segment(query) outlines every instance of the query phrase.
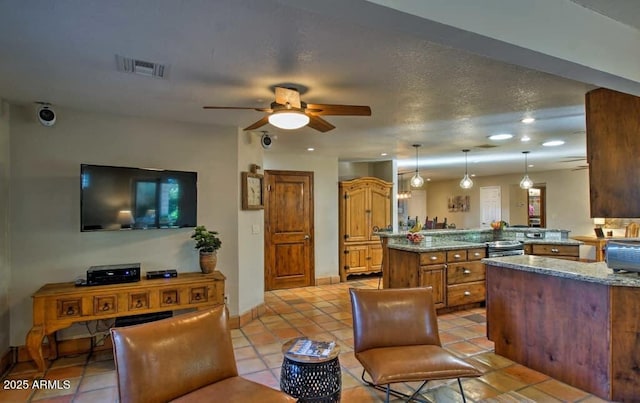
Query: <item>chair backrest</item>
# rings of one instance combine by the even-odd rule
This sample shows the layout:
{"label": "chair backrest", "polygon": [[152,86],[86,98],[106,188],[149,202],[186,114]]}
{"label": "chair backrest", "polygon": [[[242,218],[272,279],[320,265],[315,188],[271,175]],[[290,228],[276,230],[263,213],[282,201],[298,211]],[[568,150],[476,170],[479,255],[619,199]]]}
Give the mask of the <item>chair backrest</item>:
{"label": "chair backrest", "polygon": [[629,224],[628,224],[625,231],[625,237],[635,238],[639,237],[639,233],[640,225],[634,222],[633,222]]}
{"label": "chair backrest", "polygon": [[225,306],[221,305],[212,309],[179,315],[171,318],[122,328],[112,328],[111,332],[118,380],[120,402],[166,402],[217,381],[238,375],[230,332],[228,325],[228,314]]}
{"label": "chair backrest", "polygon": [[378,290],[350,288],[350,293],[352,308],[354,339],[354,349],[356,353],[373,348],[414,345],[441,345],[439,337],[436,312],[433,304],[431,287],[425,288],[387,289]]}

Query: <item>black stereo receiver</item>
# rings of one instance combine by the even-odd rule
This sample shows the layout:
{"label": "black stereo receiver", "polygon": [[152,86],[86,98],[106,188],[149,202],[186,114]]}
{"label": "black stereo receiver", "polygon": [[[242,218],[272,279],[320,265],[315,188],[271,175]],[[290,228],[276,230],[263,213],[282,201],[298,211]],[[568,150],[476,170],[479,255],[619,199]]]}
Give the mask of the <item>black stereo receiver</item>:
{"label": "black stereo receiver", "polygon": [[91,266],[87,271],[86,285],[90,286],[95,285],[116,284],[140,281],[140,263],[132,263],[128,264]]}

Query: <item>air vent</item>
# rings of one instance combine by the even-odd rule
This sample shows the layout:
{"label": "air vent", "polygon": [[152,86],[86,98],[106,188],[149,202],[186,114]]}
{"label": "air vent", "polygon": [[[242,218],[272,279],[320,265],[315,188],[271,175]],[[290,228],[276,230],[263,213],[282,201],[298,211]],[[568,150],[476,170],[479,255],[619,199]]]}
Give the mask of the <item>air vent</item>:
{"label": "air vent", "polygon": [[497,145],[489,144],[483,144],[481,145],[475,146],[475,148],[481,148],[486,149],[493,148],[497,147]]}
{"label": "air vent", "polygon": [[116,54],[116,63],[118,71],[136,74],[148,77],[161,78],[165,78],[168,71],[167,67],[163,64],[145,61],[122,56]]}

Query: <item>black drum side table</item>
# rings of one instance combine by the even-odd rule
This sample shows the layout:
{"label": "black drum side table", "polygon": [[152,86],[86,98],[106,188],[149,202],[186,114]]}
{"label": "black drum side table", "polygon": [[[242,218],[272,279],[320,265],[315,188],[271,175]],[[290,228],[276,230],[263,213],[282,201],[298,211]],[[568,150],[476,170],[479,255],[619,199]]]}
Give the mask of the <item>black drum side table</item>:
{"label": "black drum side table", "polygon": [[280,390],[298,399],[298,402],[340,403],[341,387],[341,369],[338,357],[340,347],[336,345],[328,357],[316,357],[296,355],[288,352],[298,339],[292,339],[282,346],[283,360],[280,378]]}

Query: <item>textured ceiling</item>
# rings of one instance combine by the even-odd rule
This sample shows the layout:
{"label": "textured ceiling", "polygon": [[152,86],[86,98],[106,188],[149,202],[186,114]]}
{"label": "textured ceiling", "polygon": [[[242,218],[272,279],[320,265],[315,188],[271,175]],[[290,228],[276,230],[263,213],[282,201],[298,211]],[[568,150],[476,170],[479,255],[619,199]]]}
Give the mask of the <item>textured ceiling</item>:
{"label": "textured ceiling", "polygon": [[[312,146],[317,154],[336,157],[343,161],[367,161],[397,158],[400,171],[415,168],[414,142],[420,144],[422,174],[437,179],[460,176],[464,166],[463,148],[469,148],[469,171],[478,175],[520,172],[523,168],[522,150],[530,150],[531,171],[584,166],[585,147],[584,94],[595,87],[439,45],[413,35],[355,24],[329,13],[318,13],[277,0],[157,1],[66,1],[4,0],[0,4],[0,95],[16,105],[43,101],[70,108],[199,123],[244,127],[263,117],[260,112],[202,110],[203,105],[267,107],[273,98],[272,86],[291,83],[303,89],[303,102],[371,105],[372,117],[326,117],[338,128],[324,135],[307,128],[291,132],[263,127],[278,137],[271,150],[299,153]],[[164,81],[116,71],[115,54],[167,64],[169,73]],[[514,139],[500,144],[488,141],[487,135],[503,132],[514,133]],[[557,138],[567,141],[565,146],[551,150],[540,145],[544,140]],[[525,116],[535,116],[538,121],[527,126],[519,122]],[[606,3],[574,0],[595,10],[589,3]],[[526,143],[519,141],[524,134],[532,139]]]}

